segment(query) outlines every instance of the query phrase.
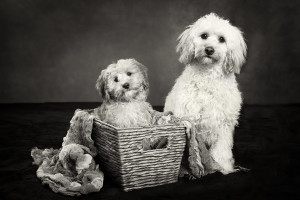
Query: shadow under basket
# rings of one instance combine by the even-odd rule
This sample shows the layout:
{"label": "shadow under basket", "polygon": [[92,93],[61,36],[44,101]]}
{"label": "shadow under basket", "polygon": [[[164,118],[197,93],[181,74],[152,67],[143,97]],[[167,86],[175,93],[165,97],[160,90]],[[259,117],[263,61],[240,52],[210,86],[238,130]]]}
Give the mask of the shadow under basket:
{"label": "shadow under basket", "polygon": [[[99,165],[104,171],[106,175],[119,185],[121,186],[124,191],[127,191],[177,182],[181,162],[186,142],[185,127],[178,125],[165,125],[149,127],[125,128],[117,128],[101,121],[98,119],[94,119],[94,121],[92,137],[97,148],[100,162]],[[167,144],[157,149],[150,149],[146,147],[147,141],[154,141],[158,138],[163,138]]]}

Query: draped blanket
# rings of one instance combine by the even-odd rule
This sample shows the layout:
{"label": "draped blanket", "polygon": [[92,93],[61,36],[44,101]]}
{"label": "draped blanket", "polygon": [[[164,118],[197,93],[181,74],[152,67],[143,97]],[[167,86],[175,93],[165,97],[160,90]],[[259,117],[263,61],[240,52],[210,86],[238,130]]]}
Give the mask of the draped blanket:
{"label": "draped blanket", "polygon": [[91,138],[94,115],[89,113],[88,111],[77,109],[70,122],[70,127],[66,136],[63,140],[62,148],[56,149],[51,148],[42,150],[35,147],[32,149],[31,154],[34,160],[33,164],[40,166],[37,171],[37,177],[41,179],[43,184],[47,184],[55,192],[71,196],[85,194],[93,192],[98,192],[103,187],[104,174],[99,170],[99,166],[94,161],[93,157],[97,155],[93,140]]}

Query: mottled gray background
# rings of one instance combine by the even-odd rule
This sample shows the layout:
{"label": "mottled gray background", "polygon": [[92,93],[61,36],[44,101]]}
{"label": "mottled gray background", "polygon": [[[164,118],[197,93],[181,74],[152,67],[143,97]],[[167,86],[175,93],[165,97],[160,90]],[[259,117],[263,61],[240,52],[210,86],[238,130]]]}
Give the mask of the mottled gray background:
{"label": "mottled gray background", "polygon": [[0,103],[25,102],[79,102],[101,101],[93,85],[100,71],[112,62],[120,58],[134,57],[149,68],[150,87],[151,93],[148,101],[154,105],[163,105],[166,95],[183,69],[183,65],[178,62],[178,56],[175,51],[177,38],[184,28],[205,14],[213,12],[230,19],[233,24],[239,27],[244,31],[248,46],[248,55],[247,62],[238,78],[239,83],[246,104],[277,104],[300,103],[299,29],[300,9],[299,1],[286,0],[282,1],[252,0],[247,1],[237,0],[226,0],[221,1],[211,0],[186,1],[172,0],[149,1],[137,0],[116,1],[112,0],[103,1],[79,0],[66,1],[60,0],[1,0],[0,5],[0,20],[1,24],[0,39],[0,76]]}

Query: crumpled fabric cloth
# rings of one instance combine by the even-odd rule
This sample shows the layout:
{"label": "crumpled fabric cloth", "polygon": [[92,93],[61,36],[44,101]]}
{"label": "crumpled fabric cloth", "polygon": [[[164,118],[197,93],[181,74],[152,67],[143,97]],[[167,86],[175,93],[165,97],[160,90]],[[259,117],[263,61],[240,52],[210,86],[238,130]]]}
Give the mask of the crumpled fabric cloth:
{"label": "crumpled fabric cloth", "polygon": [[186,129],[187,138],[186,147],[183,157],[182,163],[180,171],[180,176],[186,176],[190,179],[200,178],[201,177],[205,175],[213,173],[220,170],[221,169],[218,163],[213,159],[208,150],[201,135],[197,129],[198,128],[195,121],[194,120],[190,120],[188,124],[187,121],[185,121],[181,122],[185,125]]}
{"label": "crumpled fabric cloth", "polygon": [[197,125],[197,120],[192,117],[178,118],[171,115],[163,116],[156,122],[161,125],[164,124],[178,124],[182,125],[186,127],[186,145],[182,160],[179,177],[186,177],[192,179],[200,178],[205,175],[215,172],[220,169],[221,169],[217,162],[216,163],[209,153],[209,152],[199,131],[196,131],[200,128]]}
{"label": "crumpled fabric cloth", "polygon": [[38,165],[38,169],[36,173],[38,178],[40,178],[43,184],[47,184],[54,192],[72,196],[78,196],[82,194],[87,194],[93,192],[99,192],[103,185],[104,177],[103,172],[99,170],[99,166],[94,161],[93,157],[97,155],[96,148],[91,137],[93,125],[94,114],[89,111],[77,109],[70,122],[70,127],[66,136],[63,140],[62,148],[58,149],[39,149],[36,147],[31,150],[31,155],[34,160],[33,164]]}

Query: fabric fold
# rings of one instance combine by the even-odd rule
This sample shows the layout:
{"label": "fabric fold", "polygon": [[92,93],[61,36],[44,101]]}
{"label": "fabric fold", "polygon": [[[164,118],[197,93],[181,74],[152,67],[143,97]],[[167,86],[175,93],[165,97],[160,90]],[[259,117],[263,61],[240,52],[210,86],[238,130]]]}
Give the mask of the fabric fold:
{"label": "fabric fold", "polygon": [[96,147],[94,146],[94,142],[91,138],[94,115],[89,111],[77,109],[74,114],[70,122],[70,127],[65,138],[63,138],[62,148],[58,149],[53,149],[53,148],[41,150],[36,147],[31,150],[31,155],[34,160],[33,164],[38,165],[39,167],[36,173],[38,178],[40,178],[43,184],[47,184],[54,192],[72,196],[76,196],[93,192],[98,192],[103,187],[104,175],[100,170],[93,157],[97,155]]}

